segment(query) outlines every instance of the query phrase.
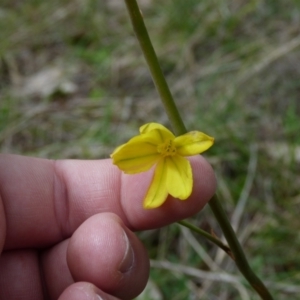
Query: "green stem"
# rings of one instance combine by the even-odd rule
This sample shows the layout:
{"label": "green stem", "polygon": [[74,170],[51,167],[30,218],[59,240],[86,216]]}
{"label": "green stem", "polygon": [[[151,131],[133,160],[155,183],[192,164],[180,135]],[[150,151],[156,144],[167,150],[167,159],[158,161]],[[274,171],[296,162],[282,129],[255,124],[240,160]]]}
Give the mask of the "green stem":
{"label": "green stem", "polygon": [[[151,42],[136,0],[125,0],[132,24],[137,37],[151,73],[153,80],[158,91],[176,135],[180,135],[187,132],[172,96],[160,67],[158,60]],[[218,222],[221,227],[229,245],[238,268],[248,281],[261,297],[264,300],[273,300],[272,296],[259,278],[254,274],[249,265],[243,251],[226,215],[216,195],[214,195],[209,204]]]}
{"label": "green stem", "polygon": [[233,259],[234,259],[233,255],[230,248],[226,245],[218,238],[213,235],[209,234],[208,232],[201,229],[200,228],[193,225],[185,220],[183,220],[176,222],[179,224],[190,229],[191,230],[203,236],[218,246],[223,250]]}
{"label": "green stem", "polygon": [[261,280],[260,280],[252,270],[248,262],[241,246],[230,223],[224,210],[219,200],[217,195],[215,194],[209,202],[210,207],[212,210],[220,226],[229,245],[234,258],[235,263],[240,271],[251,285],[261,297],[262,299],[269,300],[273,300],[273,298],[268,290]]}
{"label": "green stem", "polygon": [[162,101],[164,105],[166,112],[176,134],[179,135],[186,133],[186,129],[174,101],[162,71],[159,64],[156,54],[151,42],[146,28],[139,8],[136,0],[125,0],[133,26],[135,32],[151,73],[154,83]]}

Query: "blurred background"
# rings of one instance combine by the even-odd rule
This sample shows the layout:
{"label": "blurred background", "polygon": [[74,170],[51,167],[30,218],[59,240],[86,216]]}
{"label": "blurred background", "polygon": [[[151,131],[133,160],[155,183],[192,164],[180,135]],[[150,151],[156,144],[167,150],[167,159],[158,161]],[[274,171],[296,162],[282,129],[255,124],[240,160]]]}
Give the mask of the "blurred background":
{"label": "blurred background", "polygon": [[[253,268],[271,289],[275,299],[297,299],[300,292],[300,118],[300,2],[296,0],[169,0],[162,1],[138,0],[164,72],[188,129],[203,131],[216,138],[215,146],[204,155],[216,170],[220,197]],[[1,0],[0,9],[0,151],[55,159],[65,158],[92,159],[107,158],[115,147],[137,133],[140,125],[149,122],[160,122],[170,127],[131,27],[123,0],[54,0],[50,1],[32,0]],[[240,275],[231,260],[213,245],[174,224],[166,228],[138,233],[145,244],[152,260],[151,276],[146,291],[138,299],[173,300],[197,299],[222,300],[240,299],[245,300],[258,298]],[[212,229],[218,236],[222,234],[208,207],[190,221],[208,231]]]}

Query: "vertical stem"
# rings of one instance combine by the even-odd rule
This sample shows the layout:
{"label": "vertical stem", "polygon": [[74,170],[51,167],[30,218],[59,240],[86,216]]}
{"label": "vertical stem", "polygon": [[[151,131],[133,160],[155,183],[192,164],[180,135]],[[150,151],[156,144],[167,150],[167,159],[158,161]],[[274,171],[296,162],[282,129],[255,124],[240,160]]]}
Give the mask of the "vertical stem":
{"label": "vertical stem", "polygon": [[162,71],[159,64],[156,54],[151,42],[146,28],[144,23],[143,18],[137,3],[136,0],[125,0],[129,13],[132,23],[133,27],[142,50],[157,90],[164,105],[167,114],[169,118],[175,132],[178,135],[184,134],[186,130],[185,126],[182,120],[174,101]]}
{"label": "vertical stem", "polygon": [[[180,135],[186,133],[186,129],[174,101],[163,74],[160,67],[158,60],[151,42],[140,11],[138,6],[136,0],[125,0],[132,24],[137,37],[151,73],[153,80],[158,91],[176,135]],[[217,220],[223,231],[231,250],[238,268],[248,281],[261,297],[264,300],[273,300],[272,296],[259,278],[254,274],[249,265],[242,249],[226,215],[216,195],[210,200],[209,204]]]}

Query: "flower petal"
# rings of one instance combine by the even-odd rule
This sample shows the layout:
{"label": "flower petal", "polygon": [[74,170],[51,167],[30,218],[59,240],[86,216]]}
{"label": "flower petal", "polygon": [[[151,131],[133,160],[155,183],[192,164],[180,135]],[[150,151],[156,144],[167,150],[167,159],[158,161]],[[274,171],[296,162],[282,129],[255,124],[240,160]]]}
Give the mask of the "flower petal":
{"label": "flower petal", "polygon": [[192,131],[188,133],[175,138],[174,142],[174,146],[175,144],[177,150],[177,154],[181,155],[182,156],[190,156],[202,153],[208,149],[212,146],[214,142],[214,138],[207,135],[201,132],[197,131]]}
{"label": "flower petal", "polygon": [[140,133],[143,134],[147,133],[154,130],[157,130],[161,136],[161,142],[166,141],[164,140],[169,139],[173,140],[175,137],[173,133],[165,127],[162,125],[158,123],[148,123],[140,127]]}
{"label": "flower petal", "polygon": [[150,169],[158,160],[160,156],[157,150],[157,146],[150,143],[142,136],[139,136],[132,139],[127,143],[118,147],[111,155],[114,164],[118,166],[121,170],[128,174],[132,174],[146,171]]}
{"label": "flower petal", "polygon": [[168,195],[168,193],[166,183],[167,169],[167,165],[165,159],[161,159],[157,164],[155,171],[154,176],[151,183],[146,195],[143,205],[145,209],[150,209],[158,207],[162,205],[165,201]]}
{"label": "flower petal", "polygon": [[192,191],[193,183],[193,178],[191,166],[189,161],[183,157],[177,155],[174,156],[170,156],[166,158],[167,170],[167,176],[166,183],[169,194],[176,198],[183,200],[187,199],[190,195]]}

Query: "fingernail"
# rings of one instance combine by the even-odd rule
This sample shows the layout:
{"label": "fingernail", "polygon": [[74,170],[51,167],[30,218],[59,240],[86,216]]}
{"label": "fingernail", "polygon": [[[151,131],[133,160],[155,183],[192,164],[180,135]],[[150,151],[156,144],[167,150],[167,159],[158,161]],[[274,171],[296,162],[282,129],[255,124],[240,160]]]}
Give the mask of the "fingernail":
{"label": "fingernail", "polygon": [[134,253],[127,235],[125,231],[124,232],[124,241],[126,245],[126,249],[125,252],[124,257],[121,263],[120,262],[119,270],[121,273],[125,273],[129,271],[133,266],[134,260]]}
{"label": "fingernail", "polygon": [[97,293],[97,288],[91,284],[85,283],[84,285],[80,285],[76,286],[76,288],[72,290],[70,296],[72,295],[73,297],[69,299],[73,299],[74,295],[73,294],[74,292],[76,296],[75,297],[76,299],[93,300],[106,300],[101,295]]}

